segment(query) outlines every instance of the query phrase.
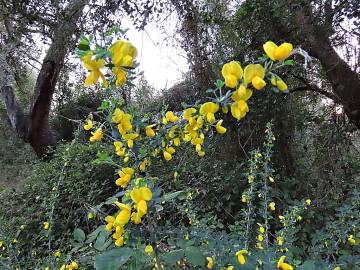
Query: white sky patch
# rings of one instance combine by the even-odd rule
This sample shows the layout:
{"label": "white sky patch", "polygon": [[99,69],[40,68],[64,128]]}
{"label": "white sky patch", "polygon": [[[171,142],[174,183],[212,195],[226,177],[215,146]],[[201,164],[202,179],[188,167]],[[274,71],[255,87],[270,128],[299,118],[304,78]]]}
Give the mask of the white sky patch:
{"label": "white sky patch", "polygon": [[170,22],[175,20],[168,19],[163,31],[162,31],[154,25],[157,23],[151,23],[147,25],[143,31],[136,30],[132,23],[126,20],[122,21],[122,28],[129,28],[127,35],[128,39],[138,50],[138,55],[137,60],[140,64],[139,69],[144,72],[145,79],[158,90],[168,88],[181,81],[183,74],[187,72],[189,68],[186,57],[183,56],[181,50],[172,39],[175,31],[175,25]]}

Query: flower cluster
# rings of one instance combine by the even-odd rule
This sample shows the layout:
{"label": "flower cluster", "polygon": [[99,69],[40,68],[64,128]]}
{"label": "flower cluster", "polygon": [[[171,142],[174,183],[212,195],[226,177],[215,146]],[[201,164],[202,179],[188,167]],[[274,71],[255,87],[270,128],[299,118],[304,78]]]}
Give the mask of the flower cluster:
{"label": "flower cluster", "polygon": [[[108,50],[110,54],[112,62],[110,63],[112,67],[113,65],[112,71],[116,78],[116,86],[123,86],[126,82],[127,69],[134,67],[134,61],[137,55],[137,49],[129,42],[121,40],[117,40]],[[106,59],[97,59],[97,58],[92,51],[88,51],[81,59],[85,68],[87,69],[89,73],[86,78],[84,84],[86,87],[97,83],[101,77],[103,87],[107,87],[108,83],[101,69],[105,67],[106,63]]]}
{"label": "flower cluster", "polygon": [[[114,108],[110,115],[111,121],[110,125],[112,130],[108,137],[112,137],[115,155],[120,158],[118,174],[115,184],[126,191],[121,201],[114,201],[118,211],[113,215],[106,216],[106,230],[111,232],[116,246],[121,246],[125,244],[126,227],[128,223],[141,224],[148,211],[148,207],[153,195],[147,179],[142,177],[153,158],[162,158],[166,161],[171,161],[176,153],[176,148],[186,144],[192,145],[199,157],[205,156],[204,145],[207,132],[213,129],[221,135],[228,131],[223,125],[222,113],[226,114],[230,110],[233,117],[238,121],[246,116],[249,111],[248,101],[254,93],[252,89],[261,90],[269,83],[281,91],[287,91],[287,86],[281,78],[274,73],[275,68],[281,67],[282,63],[292,53],[292,44],[286,43],[279,46],[267,41],[264,45],[264,50],[269,59],[257,64],[249,64],[243,69],[239,62],[233,61],[224,64],[221,71],[224,81],[214,92],[219,91],[220,95],[210,101],[200,104],[185,108],[182,113],[175,113],[171,111],[165,111],[160,117],[150,117],[140,121],[126,109],[121,107]],[[109,59],[96,59],[91,51],[82,58],[84,65],[90,72],[85,81],[85,86],[97,83],[100,78],[104,87],[109,85],[100,69],[105,67],[107,60],[116,79],[115,85],[120,86],[126,83],[127,70],[133,67],[137,52],[136,48],[127,41],[117,41],[107,50],[111,53]],[[98,126],[93,123],[91,116],[84,125],[84,129],[91,132],[90,142],[102,141],[104,136],[103,128],[107,123],[102,123]],[[259,230],[257,248],[262,250],[265,234],[265,228],[259,223]],[[245,264],[248,253],[247,249],[242,249],[235,253],[240,265]],[[284,270],[291,270],[292,266],[286,263],[284,256],[279,259],[278,268]],[[207,267],[210,269],[214,267],[216,260],[212,257],[207,257]],[[248,194],[244,193],[241,200],[244,204],[248,202]],[[267,206],[271,211],[275,211],[275,202],[271,202]],[[152,246],[147,245],[145,252],[150,255],[153,251]],[[280,235],[277,239],[279,247],[283,244],[284,238]],[[228,94],[223,97],[222,92],[223,85],[227,87]],[[250,184],[254,182],[254,175],[250,174],[247,179]],[[139,154],[137,149],[145,145],[146,150]],[[227,270],[235,269],[232,265],[228,265]],[[270,182],[274,182],[273,178],[269,176]],[[259,152],[257,159],[262,157]]]}

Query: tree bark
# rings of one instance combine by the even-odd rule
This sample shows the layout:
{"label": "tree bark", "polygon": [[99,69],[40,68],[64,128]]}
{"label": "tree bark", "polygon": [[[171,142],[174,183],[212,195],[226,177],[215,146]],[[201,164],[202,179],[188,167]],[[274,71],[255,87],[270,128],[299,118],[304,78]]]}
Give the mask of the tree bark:
{"label": "tree bark", "polygon": [[52,42],[47,52],[35,85],[33,100],[29,115],[29,120],[27,121],[15,97],[14,90],[14,76],[7,62],[5,57],[0,55],[0,63],[3,67],[0,71],[0,84],[3,98],[5,102],[7,113],[13,128],[15,129],[20,136],[30,143],[37,155],[41,157],[45,154],[48,146],[54,145],[55,141],[53,134],[50,129],[49,122],[49,116],[52,98],[54,93],[60,70],[61,70],[68,47],[73,35],[77,29],[76,25],[88,0],[72,0],[65,8],[60,17],[62,18],[57,24],[53,37]]}
{"label": "tree bark", "polygon": [[312,15],[310,7],[305,7],[298,10],[294,18],[297,25],[303,32],[306,38],[304,44],[311,56],[315,57],[320,61],[334,92],[339,98],[341,105],[343,105],[345,113],[351,121],[360,129],[360,77],[337,53],[331,44],[329,34],[326,30],[331,27],[331,20],[329,25],[322,25],[320,26],[314,23],[314,19]]}
{"label": "tree bark", "polygon": [[319,59],[324,69],[328,79],[332,86],[334,92],[339,98],[346,114],[351,121],[360,129],[360,79],[358,74],[350,68],[350,67],[337,53],[331,45],[329,40],[319,39],[311,40],[310,49],[310,54]]}
{"label": "tree bark", "polygon": [[3,99],[9,120],[12,127],[17,133],[21,138],[26,139],[27,135],[27,120],[25,116],[21,107],[16,99],[14,92],[14,84],[15,80],[11,68],[8,64],[5,57],[1,51],[0,54],[0,87],[2,99]]}

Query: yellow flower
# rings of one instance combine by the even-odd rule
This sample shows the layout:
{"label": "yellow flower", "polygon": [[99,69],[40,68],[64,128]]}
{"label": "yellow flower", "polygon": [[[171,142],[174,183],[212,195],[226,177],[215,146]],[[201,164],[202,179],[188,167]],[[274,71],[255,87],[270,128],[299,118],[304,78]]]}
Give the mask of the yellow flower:
{"label": "yellow flower", "polygon": [[301,219],[303,218],[299,215],[296,220],[299,221],[303,220]]}
{"label": "yellow flower", "polygon": [[103,135],[102,128],[98,128],[95,132],[91,132],[92,135],[89,140],[91,141],[89,142],[101,141],[103,137]]}
{"label": "yellow flower", "polygon": [[246,250],[238,250],[240,251],[236,252],[236,254],[238,261],[241,265],[244,265],[246,262],[246,256],[248,253],[248,251]]}
{"label": "yellow flower", "polygon": [[112,122],[119,124],[121,121],[125,113],[120,109],[118,108],[116,108],[113,113],[112,118]]}
{"label": "yellow flower", "polygon": [[168,146],[165,148],[166,152],[170,153],[171,155],[175,153],[176,152],[175,148],[171,147],[172,146]]}
{"label": "yellow flower", "polygon": [[117,202],[113,202],[120,208],[120,212],[117,215],[115,219],[114,225],[119,226],[119,225],[122,226],[128,223],[130,219],[131,215],[131,207],[130,205],[121,203],[116,201]]}
{"label": "yellow flower", "polygon": [[233,101],[237,101],[242,100],[247,101],[252,95],[252,90],[248,89],[243,85],[239,85],[241,86],[235,91],[234,92],[231,98],[232,98]]}
{"label": "yellow flower", "polygon": [[107,223],[105,227],[106,232],[107,231],[111,231],[114,226],[115,220],[116,219],[112,216],[107,216],[106,215],[105,220]]}
{"label": "yellow flower", "polygon": [[205,156],[205,152],[203,151],[198,151],[197,153],[199,157],[204,157]]}
{"label": "yellow flower", "polygon": [[239,120],[244,117],[249,110],[247,103],[243,100],[241,100],[234,102],[231,106],[231,110],[232,116],[238,120]]}
{"label": "yellow flower", "polygon": [[115,245],[118,246],[122,246],[124,243],[123,232],[124,234],[124,228],[121,226],[116,226],[115,231],[115,232],[112,236],[113,239],[115,239]]}
{"label": "yellow flower", "polygon": [[228,266],[226,270],[233,270],[235,268],[231,265],[229,266]]}
{"label": "yellow flower", "polygon": [[293,45],[290,43],[283,43],[279,46],[277,46],[274,42],[270,41],[267,41],[263,46],[263,48],[265,52],[270,59],[274,61],[279,60],[279,61],[284,60],[289,57],[293,49]]}
{"label": "yellow flower", "polygon": [[180,138],[178,137],[176,138],[174,138],[173,142],[175,146],[180,146],[181,142]]}
{"label": "yellow flower", "polygon": [[170,161],[172,158],[172,156],[169,152],[165,151],[163,153],[164,158],[168,161]]}
{"label": "yellow flower", "polygon": [[354,246],[356,243],[356,238],[355,240],[353,235],[350,235],[347,240],[348,240],[348,243],[352,246]]}
{"label": "yellow flower", "polygon": [[271,81],[272,85],[276,86],[280,91],[286,91],[288,88],[285,82],[280,78],[276,76],[272,76],[271,79]]}
{"label": "yellow flower", "polygon": [[251,82],[255,89],[259,90],[263,88],[266,84],[267,83],[263,80],[265,76],[265,70],[262,65],[258,64],[250,64],[246,66],[244,70],[244,80],[245,84],[247,84]]}
{"label": "yellow flower", "polygon": [[115,141],[114,143],[116,155],[121,156],[121,157],[125,155],[125,148],[123,148],[123,146],[122,142],[118,141]]}
{"label": "yellow flower", "polygon": [[135,133],[131,133],[127,134],[123,134],[122,137],[122,138],[127,141],[127,144],[129,148],[133,148],[134,143],[134,139],[138,138],[139,136],[139,134]]}
{"label": "yellow flower", "polygon": [[272,183],[275,181],[273,177],[269,176],[269,181]]}
{"label": "yellow flower", "polygon": [[123,246],[124,242],[124,239],[122,235],[121,238],[120,236],[117,240],[116,238],[115,245],[119,247]]}
{"label": "yellow flower", "polygon": [[137,51],[135,47],[130,43],[126,41],[117,40],[112,46],[111,46],[109,50],[112,54],[112,63],[113,63],[115,67],[114,66],[112,70],[116,77],[117,77],[116,81],[116,85],[121,86],[125,84],[126,80],[126,74],[127,74],[124,68],[131,67],[133,66],[133,62],[137,55]]}
{"label": "yellow flower", "polygon": [[338,266],[333,269],[335,270],[340,270],[342,269]]}
{"label": "yellow flower", "polygon": [[123,86],[126,82],[126,75],[127,73],[120,67],[113,67],[112,70],[113,72],[116,76],[116,85],[120,87]]}
{"label": "yellow flower", "polygon": [[174,115],[175,114],[171,111],[167,111],[165,114],[165,119],[163,119],[163,123],[165,122],[166,125],[168,123],[166,122],[170,122],[174,123],[178,121],[178,117]]}
{"label": "yellow flower", "polygon": [[261,235],[258,235],[258,238],[259,242],[263,242],[264,238],[263,235],[259,234]]}
{"label": "yellow flower", "polygon": [[227,129],[226,128],[222,126],[223,120],[219,120],[216,125],[216,129],[219,134],[223,134],[225,133]]}
{"label": "yellow flower", "polygon": [[149,160],[145,159],[144,160],[140,162],[139,167],[140,171],[144,172],[146,168],[147,163],[148,165],[148,161]]}
{"label": "yellow flower", "polygon": [[219,105],[215,103],[211,102],[207,102],[203,104],[202,104],[199,111],[202,116],[206,117],[206,119],[210,124],[214,123],[216,119],[214,114],[219,110]]}
{"label": "yellow flower", "polygon": [[293,270],[293,267],[291,265],[284,262],[286,257],[287,256],[281,256],[279,260],[277,265],[278,269],[285,270]]}
{"label": "yellow flower", "polygon": [[93,124],[91,120],[87,120],[85,125],[83,126],[86,131],[87,129],[87,131],[91,129],[93,126]]}
{"label": "yellow flower", "polygon": [[70,270],[74,270],[78,269],[79,266],[78,266],[77,262],[71,262],[68,266],[68,268],[66,269]]}
{"label": "yellow flower", "polygon": [[146,254],[151,255],[153,252],[153,247],[151,245],[147,245],[145,248],[145,253],[148,253]]}
{"label": "yellow flower", "polygon": [[271,202],[269,205],[269,207],[271,211],[275,211],[275,202]]}
{"label": "yellow flower", "polygon": [[259,250],[263,250],[264,249],[261,242],[257,242],[259,243],[256,243],[256,248],[261,249]]}
{"label": "yellow flower", "polygon": [[259,223],[256,224],[259,226],[259,231],[262,235],[265,231],[265,230],[263,226]]}
{"label": "yellow flower", "polygon": [[66,265],[62,265],[59,270],[65,270],[66,269]]}
{"label": "yellow flower", "polygon": [[242,194],[241,200],[244,204],[245,203],[247,202],[247,198],[246,194]]}
{"label": "yellow flower", "polygon": [[197,110],[194,108],[188,108],[184,110],[183,113],[183,118],[189,121],[192,118],[192,114],[196,113]]}
{"label": "yellow flower", "polygon": [[130,192],[130,196],[134,203],[135,204],[134,207],[138,212],[141,216],[146,214],[147,212],[147,201],[150,201],[152,197],[152,193],[150,189],[147,187],[146,187],[136,188],[136,187]]}
{"label": "yellow flower", "polygon": [[277,239],[277,244],[280,246],[282,246],[284,241],[284,238],[281,236],[279,236],[275,239]]}
{"label": "yellow flower", "polygon": [[95,214],[91,212],[89,212],[87,216],[89,220],[90,219],[93,219],[95,216]]}
{"label": "yellow flower", "polygon": [[60,258],[61,257],[61,253],[58,249],[54,254],[55,259],[56,258]]}
{"label": "yellow flower", "polygon": [[45,221],[47,222],[43,222],[43,226],[44,230],[48,230],[50,225],[49,226],[49,222]]}
{"label": "yellow flower", "polygon": [[115,181],[115,182],[117,186],[121,186],[122,188],[126,188],[132,177],[134,173],[134,169],[129,167],[125,167],[118,171],[119,178]]}
{"label": "yellow flower", "polygon": [[154,126],[155,128],[156,124],[152,124],[147,126],[146,125],[145,132],[147,137],[154,137],[155,135],[155,131],[153,129]]}
{"label": "yellow flower", "polygon": [[131,122],[132,116],[129,114],[123,114],[119,123],[118,124],[118,128],[119,132],[121,135],[125,135],[126,133],[131,131],[132,130],[132,126]]}
{"label": "yellow flower", "polygon": [[309,206],[310,206],[312,201],[310,200],[312,199],[307,199],[306,201],[306,205]]}
{"label": "yellow flower", "polygon": [[82,59],[84,67],[90,72],[86,78],[84,84],[85,87],[87,87],[98,82],[99,78],[103,79],[102,80],[103,86],[107,86],[106,78],[105,77],[100,70],[101,67],[102,69],[105,65],[105,60],[103,59],[96,60],[92,60],[92,53],[87,53],[89,54],[85,55]]}
{"label": "yellow flower", "polygon": [[136,58],[137,54],[137,49],[131,43],[126,41],[118,40],[109,48],[109,50],[112,54],[112,62],[115,66],[124,67],[132,67],[133,65],[133,60]]}
{"label": "yellow flower", "polygon": [[212,269],[214,265],[214,259],[211,257],[206,257],[207,261],[208,261],[207,266],[208,269]]}
{"label": "yellow flower", "polygon": [[231,62],[224,64],[222,68],[222,76],[224,77],[226,86],[232,88],[236,87],[236,86],[238,82],[242,77],[243,75],[243,71],[241,67],[239,62],[235,61],[231,61]]}

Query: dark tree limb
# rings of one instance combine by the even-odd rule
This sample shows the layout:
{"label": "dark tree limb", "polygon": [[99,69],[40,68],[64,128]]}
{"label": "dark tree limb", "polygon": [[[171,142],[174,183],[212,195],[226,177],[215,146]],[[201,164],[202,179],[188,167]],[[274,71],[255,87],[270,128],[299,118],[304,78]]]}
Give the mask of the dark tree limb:
{"label": "dark tree limb", "polygon": [[335,94],[322,89],[318,86],[314,84],[309,83],[306,79],[300,76],[293,73],[291,73],[292,76],[304,84],[304,85],[299,87],[293,88],[288,91],[291,93],[301,91],[310,91],[318,93],[332,100],[336,103],[338,104],[342,104],[342,102],[340,98]]}
{"label": "dark tree limb", "polygon": [[[8,116],[12,126],[23,139],[29,142],[38,156],[43,156],[46,152],[47,147],[52,145],[56,142],[50,129],[49,118],[51,103],[60,71],[63,65],[65,56],[75,33],[77,29],[77,23],[88,0],[72,0],[64,9],[53,31],[52,42],[42,63],[41,69],[37,78],[34,91],[34,95],[29,115],[29,119],[26,118],[15,96],[14,77],[13,71],[10,67],[5,56],[5,51],[0,53],[0,87],[3,100],[4,100]],[[19,41],[15,30],[10,22],[5,22],[8,33],[8,41],[7,48],[13,48]]]}
{"label": "dark tree limb", "polygon": [[[333,92],[338,98],[338,103],[343,105],[345,113],[351,122],[360,128],[360,77],[338,54],[335,50],[330,40],[330,36],[333,29],[332,25],[334,21],[330,22],[331,19],[334,20],[334,13],[337,7],[332,8],[329,1],[326,2],[326,18],[324,24],[319,24],[318,18],[312,13],[311,1],[303,1],[300,6],[297,1],[291,1],[286,4],[288,9],[293,11],[293,14],[291,23],[286,23],[274,13],[273,18],[276,23],[272,25],[277,31],[278,36],[286,40],[291,40],[296,43],[300,43],[308,51],[310,55],[316,58],[320,61],[321,65],[324,70],[328,80],[332,87]],[[328,92],[323,94],[335,97]],[[298,34],[301,30],[301,36]],[[311,88],[314,92],[314,87]]]}
{"label": "dark tree limb", "polygon": [[51,103],[60,71],[63,65],[64,60],[69,44],[76,29],[76,24],[81,15],[87,0],[74,0],[68,4],[64,11],[63,21],[59,22],[54,34],[53,40],[47,52],[35,85],[35,93],[30,113],[30,123],[29,127],[28,140],[35,151],[41,157],[45,152],[47,147],[55,144],[55,140],[49,125],[49,115]]}
{"label": "dark tree limb", "polygon": [[14,91],[14,81],[15,83],[13,72],[11,68],[8,64],[5,57],[1,51],[0,54],[0,85],[1,95],[4,102],[8,117],[12,127],[17,133],[20,137],[26,140],[28,127],[26,118],[21,107],[16,99]]}
{"label": "dark tree limb", "polygon": [[318,93],[334,101],[335,103],[340,104],[342,104],[341,103],[338,97],[334,94],[330,92],[320,89],[318,86],[314,85],[306,85],[294,88],[293,88],[289,90],[290,93],[302,91],[310,91]]}

